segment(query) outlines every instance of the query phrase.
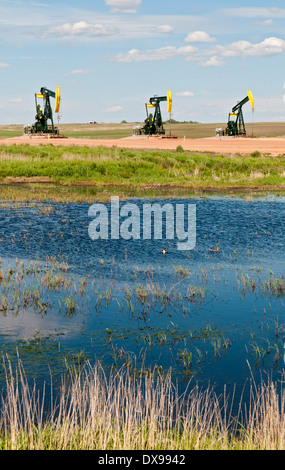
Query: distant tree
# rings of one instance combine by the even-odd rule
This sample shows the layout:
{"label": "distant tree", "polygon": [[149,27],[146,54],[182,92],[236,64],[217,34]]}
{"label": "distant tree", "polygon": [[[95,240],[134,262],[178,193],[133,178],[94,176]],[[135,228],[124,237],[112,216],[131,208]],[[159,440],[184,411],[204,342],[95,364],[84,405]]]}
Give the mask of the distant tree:
{"label": "distant tree", "polygon": [[191,121],[178,121],[172,118],[167,120],[163,123],[170,124],[188,124],[186,123],[191,124],[199,124],[199,122],[190,120]]}

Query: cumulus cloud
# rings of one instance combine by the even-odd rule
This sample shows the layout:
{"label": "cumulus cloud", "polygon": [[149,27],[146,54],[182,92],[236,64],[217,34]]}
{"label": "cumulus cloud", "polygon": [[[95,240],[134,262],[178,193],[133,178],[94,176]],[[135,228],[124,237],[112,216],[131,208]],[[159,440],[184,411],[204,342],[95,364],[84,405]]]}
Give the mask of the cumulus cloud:
{"label": "cumulus cloud", "polygon": [[151,50],[141,51],[137,49],[130,49],[127,53],[123,53],[117,54],[113,60],[117,62],[135,62],[154,61],[158,61],[163,60],[172,59],[178,56],[185,56],[190,55],[196,52],[198,50],[192,46],[184,46],[177,48],[174,46],[167,46],[160,48]]}
{"label": "cumulus cloud", "polygon": [[141,4],[141,0],[105,0],[105,4],[111,7],[111,12],[135,13],[137,9],[140,5]]}
{"label": "cumulus cloud", "polygon": [[265,56],[271,56],[285,53],[285,41],[279,38],[274,37],[270,37],[259,43],[252,43],[248,41],[242,40],[234,42],[226,46],[222,46],[218,45],[210,49],[199,51],[199,54],[196,54],[196,58],[202,67],[217,67],[222,66],[226,58],[241,58]]}
{"label": "cumulus cloud", "polygon": [[169,25],[161,25],[157,27],[157,30],[159,33],[163,33],[168,34],[172,32],[173,32],[173,27]]}
{"label": "cumulus cloud", "polygon": [[258,43],[252,43],[248,41],[242,40],[234,42],[225,46],[217,45],[200,49],[191,45],[179,47],[173,46],[167,46],[156,49],[144,50],[132,49],[125,53],[119,53],[110,60],[117,62],[127,63],[159,61],[171,60],[180,57],[187,61],[197,62],[200,67],[218,67],[224,65],[226,59],[235,58],[242,58],[280,55],[285,53],[285,40],[275,37],[269,37]]}
{"label": "cumulus cloud", "polygon": [[186,42],[199,43],[204,43],[215,42],[216,40],[216,38],[211,37],[207,32],[203,31],[195,31],[188,34],[184,41]]}
{"label": "cumulus cloud", "polygon": [[267,56],[285,53],[285,41],[279,38],[274,37],[270,37],[259,43],[254,44],[248,41],[243,41],[243,40],[235,42],[225,47],[221,46],[218,46],[217,49],[223,57],[238,57],[261,56]]}
{"label": "cumulus cloud", "polygon": [[115,27],[110,25],[96,24],[90,24],[84,21],[81,21],[73,23],[66,23],[62,25],[52,27],[43,32],[43,37],[79,37],[94,37],[110,35],[115,33],[119,30]]}

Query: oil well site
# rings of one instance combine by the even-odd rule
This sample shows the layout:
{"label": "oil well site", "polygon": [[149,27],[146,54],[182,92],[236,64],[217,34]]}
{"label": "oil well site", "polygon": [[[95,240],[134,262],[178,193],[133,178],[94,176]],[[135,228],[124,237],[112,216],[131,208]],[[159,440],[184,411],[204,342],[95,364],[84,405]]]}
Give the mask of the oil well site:
{"label": "oil well site", "polygon": [[[39,93],[35,93],[35,123],[27,125],[0,125],[0,143],[7,145],[27,143],[32,146],[43,145],[47,143],[51,143],[56,146],[66,145],[87,146],[95,147],[103,145],[107,147],[117,146],[121,148],[176,149],[179,144],[186,150],[217,153],[250,154],[255,151],[277,156],[284,153],[285,123],[262,123],[254,122],[254,97],[251,91],[247,90],[247,95],[233,106],[225,120],[224,124],[181,123],[172,121],[172,93],[168,89],[165,96],[153,95],[145,105],[146,117],[141,123],[96,123],[60,124],[61,89],[58,85],[54,92],[45,87],[41,87]],[[251,122],[245,122],[243,111],[244,107],[248,102],[252,110],[252,118]],[[142,113],[138,109],[138,118]],[[10,133],[14,137],[9,137]]]}

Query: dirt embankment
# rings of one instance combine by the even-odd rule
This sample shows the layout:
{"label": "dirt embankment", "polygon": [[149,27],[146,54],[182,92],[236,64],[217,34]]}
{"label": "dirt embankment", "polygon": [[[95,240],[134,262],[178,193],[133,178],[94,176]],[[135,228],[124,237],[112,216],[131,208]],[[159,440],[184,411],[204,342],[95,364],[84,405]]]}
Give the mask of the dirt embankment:
{"label": "dirt embankment", "polygon": [[241,154],[245,155],[258,151],[263,154],[268,154],[275,156],[285,154],[285,138],[229,138],[195,139],[185,139],[159,138],[155,137],[145,138],[135,137],[137,138],[111,139],[87,139],[65,138],[56,138],[34,137],[21,136],[19,137],[0,139],[0,145],[27,144],[35,146],[50,144],[57,146],[83,146],[96,147],[100,146],[125,148],[134,149],[165,149],[174,150],[180,145],[184,150],[228,154]]}

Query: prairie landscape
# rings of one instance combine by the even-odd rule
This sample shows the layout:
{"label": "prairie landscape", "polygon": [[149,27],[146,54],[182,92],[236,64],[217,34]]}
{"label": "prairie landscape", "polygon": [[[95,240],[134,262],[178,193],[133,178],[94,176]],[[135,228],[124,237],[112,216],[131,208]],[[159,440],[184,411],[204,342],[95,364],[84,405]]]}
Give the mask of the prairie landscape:
{"label": "prairie landscape", "polygon": [[285,280],[284,263],[285,165],[284,2],[276,0],[270,5],[263,2],[203,2],[148,0],[109,0],[76,2],[1,1],[0,56],[1,87],[0,92],[0,450],[96,450],[95,463],[135,469],[142,454],[150,465],[193,464],[191,450],[285,450]]}

